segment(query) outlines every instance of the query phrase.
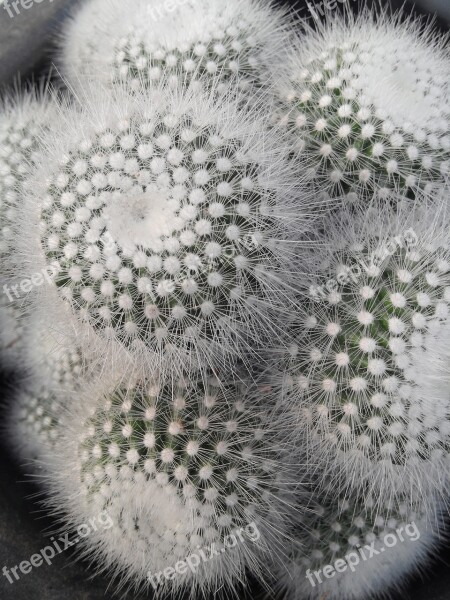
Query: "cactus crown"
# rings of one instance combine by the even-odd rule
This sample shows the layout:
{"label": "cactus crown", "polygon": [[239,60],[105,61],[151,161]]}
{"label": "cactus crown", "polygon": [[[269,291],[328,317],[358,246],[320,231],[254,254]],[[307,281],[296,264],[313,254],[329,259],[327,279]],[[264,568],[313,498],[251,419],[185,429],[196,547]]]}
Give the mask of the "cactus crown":
{"label": "cactus crown", "polygon": [[[63,297],[99,331],[117,339],[127,347],[158,352],[162,349],[179,357],[185,351],[233,353],[231,340],[251,331],[253,335],[262,335],[261,327],[251,329],[251,321],[265,319],[274,300],[273,290],[281,285],[283,247],[275,241],[288,235],[288,223],[278,216],[289,202],[289,168],[285,165],[278,149],[255,132],[260,120],[250,118],[244,126],[239,115],[229,116],[235,104],[222,100],[221,109],[191,90],[179,94],[164,84],[155,93],[139,96],[97,100],[87,114],[87,125],[76,140],[72,138],[52,149],[51,155],[41,161],[41,172],[46,174],[46,184],[41,189],[41,238],[48,264],[57,264],[56,283]],[[277,188],[279,176],[285,177],[283,197]],[[94,131],[89,118],[98,118]],[[99,118],[97,105],[104,105]]]}
{"label": "cactus crown", "polygon": [[220,18],[218,23],[214,23],[210,34],[205,33],[192,43],[182,40],[166,45],[157,42],[149,43],[145,41],[149,34],[146,28],[142,33],[137,30],[119,40],[115,50],[114,73],[113,80],[117,81],[128,80],[132,89],[138,89],[145,80],[152,82],[161,78],[162,74],[171,75],[175,82],[182,72],[183,79],[188,82],[194,78],[202,83],[211,85],[212,80],[219,91],[223,91],[229,78],[239,77],[239,87],[243,90],[264,80],[259,72],[258,42],[257,37],[250,35],[251,25],[244,19],[232,24],[227,23],[227,18],[222,24]]}
{"label": "cactus crown", "polygon": [[123,81],[136,90],[144,83],[158,81],[163,74],[173,81],[189,82],[193,79],[206,88],[212,87],[217,91],[223,91],[230,79],[238,76],[240,89],[249,89],[265,85],[268,78],[268,66],[278,60],[287,26],[283,21],[283,15],[272,7],[256,0],[234,0],[224,3],[219,0],[195,0],[180,3],[169,12],[164,2],[154,3],[138,2],[133,12],[125,11],[122,3],[98,0],[82,8],[71,23],[68,39],[64,38],[63,61],[68,72],[74,71],[75,76],[85,72],[110,79],[104,83]]}
{"label": "cactus crown", "polygon": [[444,41],[427,28],[423,33],[415,23],[400,24],[397,17],[380,16],[375,24],[373,16],[364,12],[354,20],[350,17],[347,22],[339,17],[330,17],[329,22],[301,39],[288,67],[290,82],[286,84],[281,95],[280,122],[288,126],[302,166],[307,169],[320,190],[328,193],[331,198],[340,199],[343,195],[351,203],[363,203],[375,198],[389,198],[399,192],[413,200],[419,192],[429,193],[442,188],[450,166],[450,111],[448,82],[446,77],[449,61]]}
{"label": "cactus crown", "polygon": [[[90,510],[105,510],[111,515],[121,533],[120,549],[104,540],[103,547],[118,558],[124,572],[143,578],[149,570],[160,570],[198,550],[213,545],[222,549],[228,535],[254,521],[271,536],[270,525],[283,509],[280,492],[282,476],[277,458],[281,448],[276,443],[276,426],[267,413],[245,399],[246,383],[240,380],[223,383],[210,373],[162,383],[146,379],[119,385],[114,391],[101,398],[91,416],[85,420],[79,440],[77,469],[80,479],[77,487]],[[234,570],[241,570],[243,563],[252,562],[258,569],[258,549],[244,544],[229,566],[219,562],[207,564],[203,575],[208,581],[233,575]]]}
{"label": "cactus crown", "polygon": [[357,245],[335,254],[327,276],[320,279],[322,286],[313,286],[307,312],[288,372],[289,392],[302,407],[302,418],[326,447],[330,443],[344,455],[344,460],[361,456],[375,462],[388,461],[395,465],[404,465],[408,460],[431,461],[448,451],[450,428],[447,397],[441,391],[430,395],[427,380],[428,373],[437,369],[443,375],[441,358],[435,342],[447,334],[445,323],[448,316],[450,259],[447,247],[425,248],[410,231],[411,236],[398,236],[389,247],[382,245],[372,254],[365,244]]}
{"label": "cactus crown", "polygon": [[[260,508],[261,500],[269,500],[275,477],[273,470],[275,453],[266,447],[266,425],[243,401],[244,384],[223,385],[213,376],[206,382],[192,376],[189,381],[178,381],[159,388],[157,384],[140,382],[130,389],[118,388],[85,423],[85,439],[80,447],[81,473],[83,483],[89,494],[106,493],[104,489],[109,486],[113,489],[116,477],[129,478],[138,471],[149,479],[154,479],[161,485],[169,485],[205,520],[200,528],[207,534],[207,522],[214,524],[214,536],[218,529],[222,538],[230,528],[246,523]],[[103,474],[100,478],[96,476],[97,469]]]}
{"label": "cactus crown", "polygon": [[389,533],[395,533],[397,529],[406,525],[423,519],[424,515],[418,505],[414,510],[410,508],[409,503],[387,502],[381,507],[374,511],[374,503],[369,499],[358,503],[346,496],[327,500],[313,510],[313,515],[309,517],[307,531],[302,532],[301,537],[307,536],[309,540],[301,551],[300,564],[312,569],[334,563],[336,559],[374,542],[382,541],[383,537]]}
{"label": "cactus crown", "polygon": [[411,508],[408,502],[386,501],[374,511],[374,504],[370,499],[362,500],[347,495],[324,499],[312,507],[312,512],[303,519],[301,529],[297,534],[297,541],[292,553],[287,575],[280,572],[279,587],[285,586],[286,598],[294,591],[311,600],[319,598],[323,594],[334,599],[359,600],[398,584],[398,580],[423,561],[425,550],[434,545],[433,524],[427,521],[424,510],[419,503]]}

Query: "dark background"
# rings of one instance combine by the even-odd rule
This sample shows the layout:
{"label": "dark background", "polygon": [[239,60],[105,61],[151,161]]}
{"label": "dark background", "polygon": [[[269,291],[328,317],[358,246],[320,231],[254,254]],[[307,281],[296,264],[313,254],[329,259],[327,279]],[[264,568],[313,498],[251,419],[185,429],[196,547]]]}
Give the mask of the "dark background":
{"label": "dark background", "polygon": [[[108,589],[108,581],[99,577],[89,580],[90,572],[68,552],[55,558],[52,566],[43,565],[11,585],[1,574],[2,565],[12,567],[27,559],[47,544],[48,535],[43,531],[52,528],[53,523],[41,510],[37,500],[41,493],[40,488],[27,477],[2,442],[4,435],[1,427],[3,412],[0,417],[0,600],[61,600],[66,598],[72,600],[100,600],[112,596],[112,589]],[[69,7],[73,6],[74,0],[38,0],[31,8],[12,18],[0,7],[0,88],[9,89],[20,75],[23,82],[32,77],[35,81],[47,73],[51,61],[52,49],[57,38],[61,23]],[[399,595],[392,594],[393,600],[450,600],[450,550],[443,544],[437,550],[431,566],[423,565],[422,573],[411,579],[409,587]],[[450,22],[450,0],[421,0],[415,11],[425,15],[439,8],[441,17],[437,19],[437,26],[446,31]],[[13,373],[0,373],[0,394],[3,400],[10,396],[16,386]],[[279,0],[281,5],[289,5],[297,10],[300,16],[307,17],[309,13],[306,0],[288,2]],[[247,593],[243,591],[238,597],[256,599],[264,596],[257,582],[253,582]],[[404,3],[400,0],[392,0],[388,3],[396,9]],[[350,5],[356,8],[362,4],[362,0],[350,0]],[[413,7],[407,1],[404,5],[409,12]],[[130,600],[136,596],[132,593],[123,598]],[[133,0],[122,0],[130,3],[131,8]]]}

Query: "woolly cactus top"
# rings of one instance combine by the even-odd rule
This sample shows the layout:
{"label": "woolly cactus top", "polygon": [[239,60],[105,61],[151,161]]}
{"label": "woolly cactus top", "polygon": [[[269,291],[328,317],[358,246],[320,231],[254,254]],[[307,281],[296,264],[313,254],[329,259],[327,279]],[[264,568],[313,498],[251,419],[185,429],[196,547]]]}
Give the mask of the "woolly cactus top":
{"label": "woolly cactus top", "polygon": [[109,0],[93,0],[75,14],[63,43],[62,58],[65,71],[76,86],[78,77],[88,74],[100,77],[104,83],[124,81],[137,90],[142,82],[159,80],[163,74],[171,74],[173,81],[202,77],[202,84],[220,90],[231,77],[239,76],[241,87],[267,85],[268,67],[278,61],[287,27],[279,11],[259,0],[232,0],[225,3],[220,0],[193,0],[174,2],[169,11],[166,2],[160,1],[150,3],[136,0],[132,11],[122,3]]}
{"label": "woolly cactus top", "polygon": [[328,193],[333,200],[343,196],[351,203],[366,202],[374,197],[387,198],[398,192],[413,198],[420,192],[429,193],[442,187],[450,166],[450,112],[448,74],[450,63],[447,41],[427,27],[422,28],[416,21],[404,22],[394,16],[378,15],[363,11],[358,18],[330,16],[325,24],[303,35],[292,55],[287,68],[289,82],[281,87],[280,122],[289,127],[301,167],[307,169],[320,190]]}
{"label": "woolly cactus top", "polygon": [[[249,332],[255,339],[264,334],[261,322],[267,321],[284,281],[285,266],[294,245],[282,245],[282,240],[291,239],[308,223],[305,199],[292,204],[292,172],[283,159],[282,140],[261,134],[262,119],[256,114],[243,117],[235,111],[235,103],[223,99],[219,107],[192,90],[178,92],[164,83],[158,89],[139,96],[96,94],[83,112],[65,115],[62,125],[66,133],[47,142],[25,209],[27,214],[40,212],[40,235],[47,263],[59,265],[55,280],[63,297],[97,329],[140,352],[165,350],[165,358],[195,349],[212,361],[216,354],[224,355],[236,351],[233,345],[239,337]],[[28,240],[36,235],[16,230],[26,254],[31,254]]]}
{"label": "woolly cactus top", "polygon": [[[323,463],[338,464],[358,476],[347,480],[359,484],[369,476],[375,489],[394,489],[411,478],[418,494],[425,490],[425,481],[429,478],[436,487],[438,472],[447,470],[450,427],[450,400],[444,386],[437,385],[447,374],[448,308],[450,297],[450,258],[448,246],[430,246],[409,232],[392,240],[390,247],[382,244],[355,245],[334,255],[328,270],[317,281],[321,284],[312,286],[305,310],[308,316],[302,322],[300,335],[291,349],[292,356],[285,381],[288,396],[300,412],[299,427],[308,429],[317,443],[315,451],[323,454]],[[378,464],[383,475],[374,470]]]}
{"label": "woolly cactus top", "polygon": [[[77,456],[71,458],[79,480],[70,482],[81,496],[77,510],[108,511],[116,525],[101,543],[104,553],[102,560],[117,560],[123,575],[144,579],[148,571],[157,572],[203,547],[214,545],[220,549],[228,535],[254,521],[272,537],[269,524],[277,520],[276,514],[282,512],[282,503],[275,509],[283,478],[277,458],[280,451],[275,422],[252,402],[250,406],[245,399],[246,384],[239,382],[221,383],[215,376],[198,376],[188,380],[168,381],[164,384],[139,379],[135,384],[124,384],[100,399],[73,439],[78,445]],[[200,578],[217,584],[217,580],[233,580],[247,561],[254,561],[256,568],[259,549],[243,543],[227,565],[227,557],[206,565]],[[121,543],[116,546],[114,536],[120,536]],[[66,497],[60,506],[66,509]],[[69,492],[69,503],[74,501]],[[268,538],[261,545],[270,543]]]}

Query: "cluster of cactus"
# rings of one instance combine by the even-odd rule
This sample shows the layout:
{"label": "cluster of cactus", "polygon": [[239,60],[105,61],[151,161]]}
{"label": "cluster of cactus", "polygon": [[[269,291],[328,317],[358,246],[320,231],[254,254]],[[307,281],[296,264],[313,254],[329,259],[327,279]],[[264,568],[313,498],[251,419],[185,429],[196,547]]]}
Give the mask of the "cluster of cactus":
{"label": "cluster of cactus", "polygon": [[316,24],[296,23],[267,0],[187,0],[172,4],[137,0],[132,8],[118,0],[88,0],[72,14],[60,40],[59,85],[4,101],[0,118],[0,252],[2,257],[0,309],[2,361],[21,375],[8,403],[8,437],[16,454],[31,474],[41,473],[46,507],[60,518],[65,533],[106,514],[110,523],[76,539],[82,551],[123,588],[152,589],[159,595],[238,593],[250,573],[272,588],[274,597],[349,600],[383,596],[416,571],[443,535],[450,476],[450,253],[447,210],[450,149],[449,55],[447,40],[411,17],[363,7],[357,16],[337,11]]}

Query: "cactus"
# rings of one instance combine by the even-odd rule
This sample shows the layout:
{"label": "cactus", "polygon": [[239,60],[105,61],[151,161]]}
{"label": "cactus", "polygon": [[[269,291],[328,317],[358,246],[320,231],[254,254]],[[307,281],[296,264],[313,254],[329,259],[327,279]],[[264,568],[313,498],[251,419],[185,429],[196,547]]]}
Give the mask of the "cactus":
{"label": "cactus", "polygon": [[399,193],[413,199],[419,196],[431,194],[442,189],[450,167],[450,114],[448,72],[450,63],[446,38],[434,32],[432,26],[424,26],[412,18],[405,20],[402,15],[379,14],[366,8],[357,17],[329,15],[324,24],[303,32],[287,63],[286,79],[279,87],[280,102],[276,117],[277,122],[290,131],[298,168],[308,172],[314,185],[329,196],[333,205],[344,202],[365,205],[374,198],[392,199]]}
{"label": "cactus", "polygon": [[287,598],[358,600],[386,594],[422,563],[437,542],[450,481],[450,255],[447,206],[450,159],[449,42],[430,25],[364,4],[359,16],[334,11],[295,38],[286,13],[271,0],[173,0],[90,0],[75,9],[59,43],[61,70],[70,93],[51,100],[46,89],[5,100],[0,108],[0,324],[5,323],[0,350],[22,375],[10,401],[5,431],[18,458],[45,484],[47,506],[85,557],[123,589],[168,598],[238,593],[248,574],[271,586]]}
{"label": "cactus", "polygon": [[[450,398],[448,392],[448,307],[450,299],[450,254],[446,227],[420,220],[415,215],[394,217],[390,212],[377,222],[369,219],[356,235],[336,228],[336,221],[331,220],[323,229],[334,231],[335,241],[328,237],[331,249],[327,250],[328,259],[310,289],[310,297],[303,302],[303,313],[297,333],[291,330],[294,340],[284,379],[284,394],[297,416],[299,433],[309,432],[313,461],[335,477],[342,473],[349,488],[368,484],[375,499],[382,501],[387,497],[409,493],[413,503],[420,496],[425,503],[428,494],[442,493],[448,480],[450,420]],[[407,226],[415,222],[415,231]]]}
{"label": "cactus", "polygon": [[[275,545],[286,526],[281,516],[289,512],[288,504],[283,500],[287,471],[279,461],[283,448],[282,437],[272,412],[245,397],[249,382],[239,379],[223,383],[214,374],[199,373],[180,380],[170,377],[165,381],[139,377],[126,380],[95,399],[88,393],[88,406],[79,406],[67,421],[72,425],[64,428],[64,438],[58,449],[59,460],[66,468],[53,471],[54,495],[52,506],[65,512],[70,523],[78,524],[90,516],[104,512],[110,515],[115,526],[89,541],[85,552],[93,552],[101,563],[131,585],[152,586],[162,592],[176,592],[187,583],[204,593],[225,583],[232,584],[244,576],[244,566],[260,569],[263,551]],[[198,571],[168,582],[157,575],[190,555],[214,547],[218,552],[215,559],[199,566]],[[228,538],[254,521],[262,537],[258,543],[240,542],[226,557]]]}
{"label": "cactus", "polygon": [[[76,325],[55,293],[53,315],[58,315],[57,321],[64,322],[64,329],[57,329],[42,309],[34,311],[22,318],[24,325],[23,338],[26,342],[17,365],[21,369],[17,375],[19,385],[11,394],[7,428],[8,435],[19,459],[34,471],[48,468],[45,458],[47,454],[55,449],[65,412],[63,407],[69,401],[77,402],[76,396],[101,372],[101,366],[94,356],[82,352],[74,330]],[[109,375],[103,371],[103,376]]]}
{"label": "cactus", "polygon": [[[47,138],[38,168],[30,183],[17,234],[23,254],[32,257],[37,271],[40,266],[34,257],[46,252],[46,266],[56,265],[54,280],[64,300],[99,333],[119,342],[155,368],[174,357],[175,362],[206,356],[211,363],[241,351],[247,336],[257,344],[268,333],[275,335],[273,315],[288,281],[285,266],[294,250],[295,240],[309,224],[308,196],[292,199],[297,184],[283,156],[282,139],[263,134],[263,117],[256,111],[243,118],[232,100],[213,104],[196,90],[178,90],[163,82],[159,88],[139,96],[116,92],[93,91],[93,98],[78,112],[65,112],[59,125],[59,135]],[[43,249],[30,246],[39,234]],[[42,223],[38,233],[34,218]]]}
{"label": "cactus", "polygon": [[108,0],[92,0],[75,13],[62,40],[62,59],[63,71],[76,88],[86,76],[98,79],[105,84],[123,81],[136,91],[143,82],[152,84],[165,75],[175,82],[198,80],[207,88],[222,91],[237,75],[239,87],[250,91],[269,84],[269,69],[279,62],[288,29],[283,13],[270,4],[255,0],[234,0],[224,3],[219,0],[182,0],[169,10],[164,2],[150,3],[136,0],[132,11],[121,2]]}
{"label": "cactus", "polygon": [[368,598],[385,597],[389,592],[402,590],[402,585],[407,577],[424,568],[439,543],[438,533],[444,511],[436,505],[434,513],[428,513],[419,503],[411,509],[408,501],[386,502],[375,510],[373,501],[369,498],[363,500],[353,496],[330,497],[326,494],[317,499],[311,507],[311,512],[305,514],[296,533],[289,560],[283,571],[279,570],[277,584],[283,598],[301,597],[310,600],[318,600],[324,597],[334,600],[364,600]]}
{"label": "cactus", "polygon": [[13,249],[13,224],[17,218],[17,209],[22,185],[29,171],[29,164],[35,160],[38,147],[38,140],[43,128],[47,127],[54,116],[55,106],[48,96],[46,88],[40,91],[28,92],[4,99],[0,108],[0,221],[1,225],[0,238],[0,255],[2,259],[2,267],[4,267],[4,262]]}

